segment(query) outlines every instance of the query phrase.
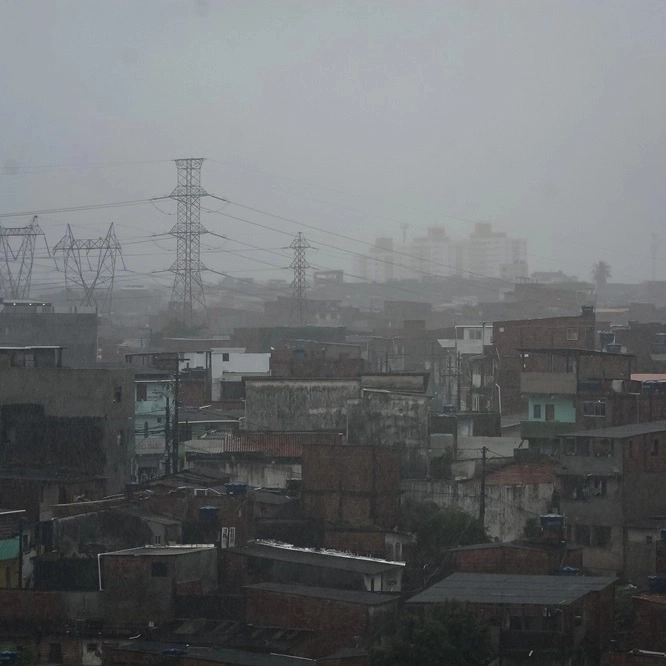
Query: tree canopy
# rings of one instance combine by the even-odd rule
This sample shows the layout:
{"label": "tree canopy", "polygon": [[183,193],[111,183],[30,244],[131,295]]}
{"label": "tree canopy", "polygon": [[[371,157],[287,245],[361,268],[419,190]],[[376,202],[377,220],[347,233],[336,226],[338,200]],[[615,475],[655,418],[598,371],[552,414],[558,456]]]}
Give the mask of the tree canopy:
{"label": "tree canopy", "polygon": [[482,620],[473,609],[463,603],[450,601],[426,610],[424,618],[409,609],[401,614],[396,638],[390,645],[371,651],[370,660],[372,666],[422,666],[426,664],[440,664],[448,666],[486,666],[493,656],[494,652],[489,625]]}
{"label": "tree canopy", "polygon": [[591,274],[592,278],[595,283],[597,292],[601,291],[606,285],[608,280],[611,276],[611,268],[609,264],[602,260],[600,260],[593,265]]}

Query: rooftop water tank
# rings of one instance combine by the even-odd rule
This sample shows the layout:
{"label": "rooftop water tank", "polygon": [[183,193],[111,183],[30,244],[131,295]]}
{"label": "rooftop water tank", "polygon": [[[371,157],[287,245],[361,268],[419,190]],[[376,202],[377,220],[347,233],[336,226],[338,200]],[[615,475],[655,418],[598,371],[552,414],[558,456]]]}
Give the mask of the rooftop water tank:
{"label": "rooftop water tank", "polygon": [[230,482],[225,484],[225,488],[228,495],[239,495],[247,493],[247,484],[242,482]]}
{"label": "rooftop water tank", "polygon": [[199,521],[203,523],[216,523],[218,516],[218,507],[212,506],[204,506],[199,508]]}

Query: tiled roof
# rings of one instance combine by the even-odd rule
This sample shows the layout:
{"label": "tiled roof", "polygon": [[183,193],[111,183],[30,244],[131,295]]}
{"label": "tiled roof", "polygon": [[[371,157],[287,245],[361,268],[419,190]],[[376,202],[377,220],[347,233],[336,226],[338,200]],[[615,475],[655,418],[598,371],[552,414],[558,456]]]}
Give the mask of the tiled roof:
{"label": "tiled roof", "polygon": [[486,477],[486,485],[517,485],[534,484],[555,483],[557,478],[557,469],[558,467],[556,463],[513,463],[505,467],[490,473]]}

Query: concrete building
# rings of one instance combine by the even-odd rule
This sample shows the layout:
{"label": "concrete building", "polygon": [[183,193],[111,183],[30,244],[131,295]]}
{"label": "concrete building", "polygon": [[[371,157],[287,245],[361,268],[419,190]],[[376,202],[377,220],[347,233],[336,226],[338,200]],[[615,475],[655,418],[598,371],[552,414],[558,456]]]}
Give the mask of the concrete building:
{"label": "concrete building", "polygon": [[177,594],[197,594],[202,595],[212,592],[218,585],[217,564],[217,549],[213,546],[149,546],[99,554],[100,587],[103,592],[106,609],[105,617],[110,623],[128,626],[145,627],[148,620],[156,624],[175,620],[175,599]]}
{"label": "concrete building", "polygon": [[348,553],[302,548],[280,543],[256,541],[241,547],[231,548],[225,551],[227,582],[233,585],[244,585],[262,583],[290,583],[368,592],[400,592],[405,563],[352,555]]}
{"label": "concrete building", "polygon": [[628,537],[628,527],[651,516],[661,515],[666,504],[666,490],[663,483],[663,475],[666,470],[666,420],[591,430],[576,431],[562,436],[559,477],[561,482],[560,512],[567,516],[567,541],[583,546],[583,566],[592,572],[614,574],[620,572],[641,586],[645,584],[646,576],[655,571],[649,569],[649,560],[639,556]]}
{"label": "concrete building", "polygon": [[633,360],[631,355],[584,349],[556,348],[520,348],[522,371],[520,377],[520,393],[527,401],[527,419],[521,422],[521,437],[529,441],[530,448],[545,453],[556,453],[559,443],[559,435],[573,429],[597,428],[639,421],[636,409],[641,400],[640,384],[631,381]]}
{"label": "concrete building", "polygon": [[394,624],[397,619],[399,595],[390,594],[281,583],[265,583],[246,586],[246,622],[253,625],[290,628],[298,627],[313,632],[305,650],[310,657],[321,657],[331,654],[338,649],[380,644],[393,630]]}
{"label": "concrete building", "polygon": [[383,446],[367,446],[322,444],[307,447],[303,452],[303,480],[302,493],[305,518],[336,524],[371,524],[390,530],[397,526],[400,501],[400,455],[397,449]]}
{"label": "concrete building", "polygon": [[346,432],[346,401],[359,396],[360,381],[351,379],[252,378],[246,379],[245,384],[246,399],[245,428],[251,431],[323,431]]}
{"label": "concrete building", "polygon": [[[557,474],[557,464],[553,462],[515,462],[487,473],[485,484],[485,523],[490,536],[504,542],[522,538],[526,522],[536,514],[546,514],[551,512],[557,500],[558,481]],[[481,482],[479,460],[469,475],[445,480],[403,479],[401,485],[403,499],[409,498],[418,501],[430,501],[442,506],[457,507],[474,516],[479,516]]]}
{"label": "concrete building", "polygon": [[523,356],[518,350],[527,348],[542,349],[583,349],[594,350],[596,346],[596,327],[594,309],[590,307],[584,307],[581,316],[565,317],[553,317],[538,319],[495,321],[493,325],[493,350],[498,358],[496,382],[500,388],[503,414],[518,414],[526,412],[527,404],[521,393],[520,378],[522,371]]}
{"label": "concrete building", "polygon": [[74,308],[57,308],[50,303],[24,300],[0,301],[0,346],[57,346],[63,349],[62,357],[63,365],[70,367],[88,367],[96,364],[98,358],[97,339],[98,319],[97,312]]}
{"label": "concrete building", "polygon": [[3,467],[35,469],[52,475],[61,472],[70,477],[76,474],[89,477],[105,477],[107,493],[120,492],[131,479],[134,447],[134,371],[130,369],[72,369],[58,366],[59,348],[0,349],[0,447]]}
{"label": "concrete building", "polygon": [[497,644],[501,664],[511,666],[529,663],[529,659],[543,666],[566,666],[572,663],[598,663],[602,653],[609,648],[613,629],[615,577],[557,576],[493,574],[455,573],[408,600],[407,607],[427,613],[429,608],[451,600],[469,604],[488,621]]}

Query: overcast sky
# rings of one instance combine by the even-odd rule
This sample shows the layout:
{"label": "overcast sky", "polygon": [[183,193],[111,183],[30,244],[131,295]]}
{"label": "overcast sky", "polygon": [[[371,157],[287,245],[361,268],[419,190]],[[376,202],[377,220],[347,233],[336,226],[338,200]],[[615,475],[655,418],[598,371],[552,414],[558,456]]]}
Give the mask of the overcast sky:
{"label": "overcast sky", "polygon": [[[588,279],[592,263],[602,258],[612,266],[613,281],[637,282],[651,277],[652,233],[658,233],[657,278],[666,279],[664,213],[666,206],[666,3],[659,1],[410,1],[90,0],[3,0],[0,4],[0,212],[28,211],[144,199],[170,193],[176,182],[175,157],[205,157],[201,183],[211,194],[366,242],[380,235],[401,236],[400,223],[409,224],[408,236],[422,234],[428,225],[442,224],[455,239],[469,234],[474,220],[487,221],[510,234],[528,238],[530,270],[562,270]],[[204,263],[239,276],[289,277],[284,248],[299,229],[320,249],[310,255],[313,265],[350,267],[349,255],[326,245],[363,252],[363,245],[208,198],[203,206],[286,232],[281,234],[215,213],[201,214],[204,226],[230,238],[204,237]],[[52,247],[70,222],[79,238],[98,236],[114,221],[126,256],[124,282],[171,283],[169,274],[140,274],[168,268],[174,257],[175,241],[165,236],[147,243],[149,235],[167,232],[175,221],[173,201],[127,207],[41,215],[40,220]],[[0,219],[2,226],[27,224],[26,217]],[[238,242],[272,250],[261,253]],[[50,265],[41,253],[38,269]],[[242,260],[235,251],[249,249]]]}

